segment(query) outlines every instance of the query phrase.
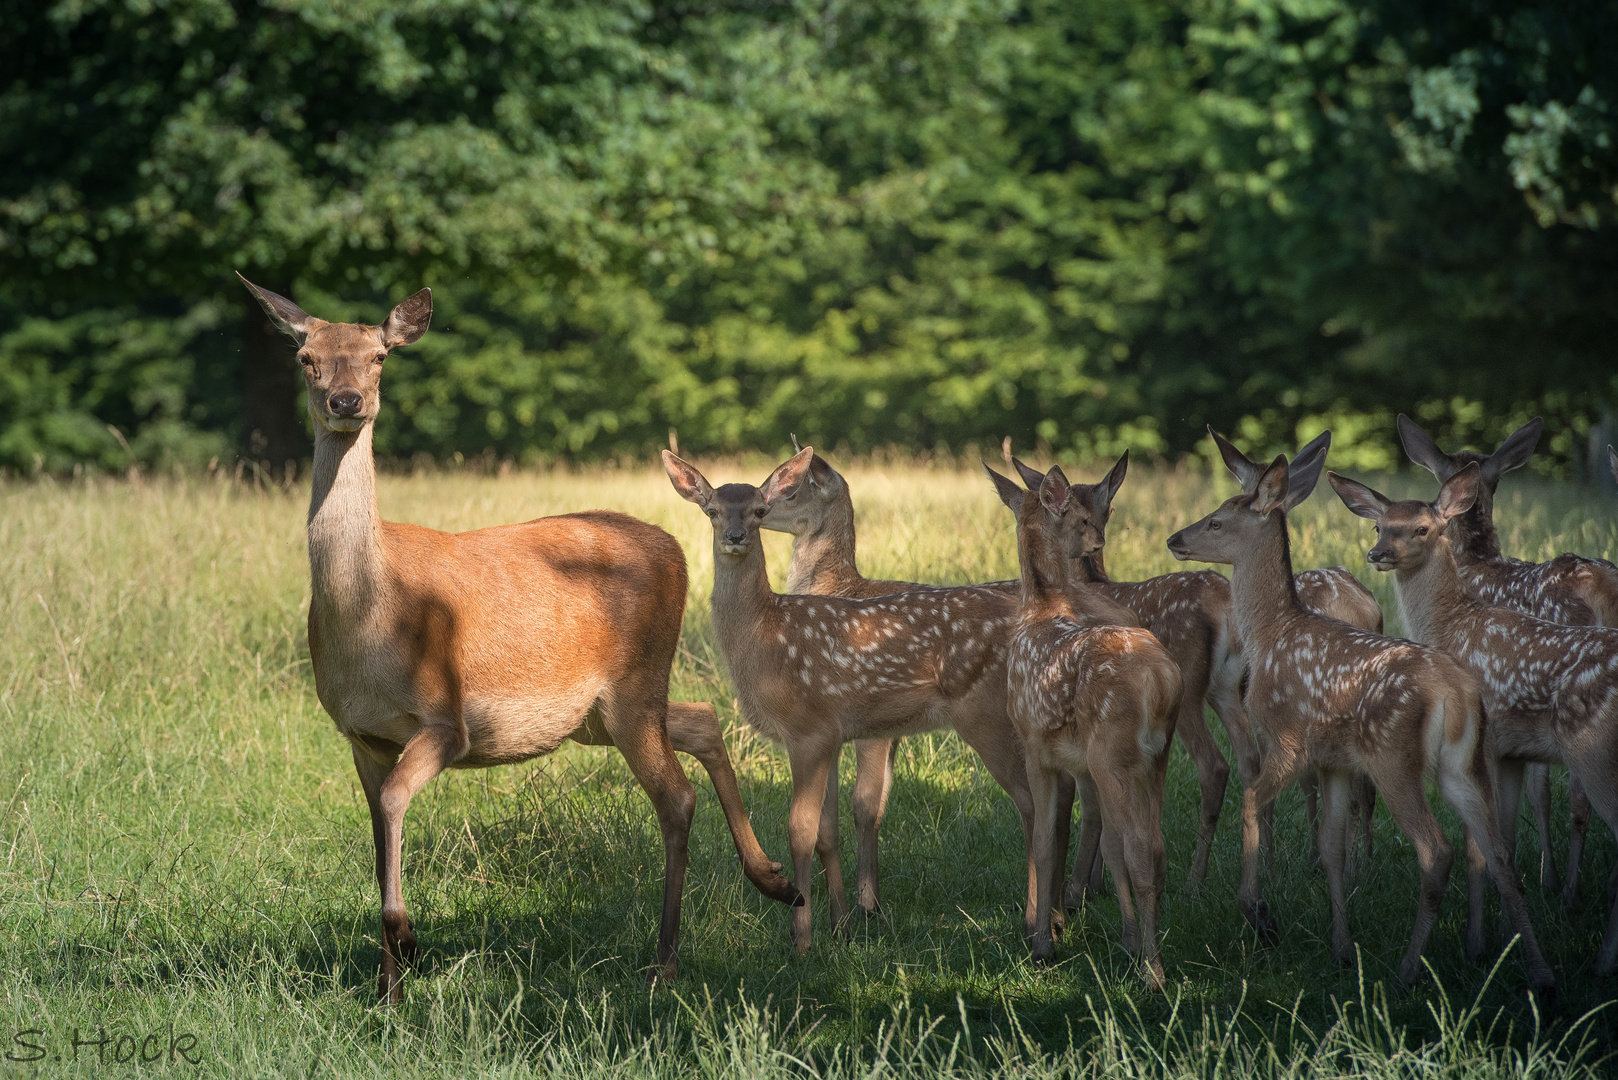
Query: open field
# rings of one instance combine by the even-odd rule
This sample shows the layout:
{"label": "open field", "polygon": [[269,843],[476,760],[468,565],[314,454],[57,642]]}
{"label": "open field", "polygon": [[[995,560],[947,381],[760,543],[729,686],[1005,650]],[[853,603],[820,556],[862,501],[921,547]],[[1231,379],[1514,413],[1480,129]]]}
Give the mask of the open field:
{"label": "open field", "polygon": [[[1332,966],[1325,878],[1308,870],[1301,796],[1287,792],[1277,806],[1278,870],[1266,893],[1283,926],[1280,946],[1261,950],[1237,911],[1239,788],[1232,781],[1205,889],[1183,885],[1195,831],[1195,781],[1184,751],[1174,752],[1165,822],[1170,864],[1164,950],[1170,993],[1151,999],[1128,976],[1112,900],[1097,901],[1072,921],[1053,970],[1030,967],[1020,938],[1021,834],[1012,806],[959,741],[940,735],[905,740],[882,842],[885,918],[840,942],[826,931],[820,880],[815,949],[799,959],[788,944],[787,915],[744,882],[715,799],[696,763],[683,759],[699,794],[676,986],[647,992],[663,854],[650,806],[614,750],[573,746],[526,766],[445,774],[413,802],[405,829],[405,889],[424,954],[398,1009],[373,1009],[379,912],[366,810],[345,747],[315,699],[304,639],[309,587],[302,532],[308,488],[264,492],[218,479],[0,486],[0,1041],[14,1059],[32,1054],[13,1035],[45,1049],[39,1062],[0,1061],[0,1077],[182,1074],[249,1076],[514,1075],[1101,1075],[1561,1075],[1594,1069],[1618,1037],[1618,1018],[1599,1010],[1614,987],[1589,973],[1602,925],[1602,885],[1618,853],[1599,821],[1590,829],[1582,908],[1568,916],[1532,891],[1530,909],[1562,988],[1560,1015],[1536,1018],[1512,956],[1493,974],[1462,959],[1462,860],[1427,954],[1437,979],[1403,995],[1391,983],[1415,911],[1416,862],[1379,806],[1375,864],[1351,880],[1350,919],[1363,956],[1360,971]],[[382,478],[382,514],[453,531],[588,507],[623,509],[671,530],[691,561],[691,592],[672,696],[718,704],[760,841],[783,860],[788,783],[784,757],[741,727],[709,624],[710,528],[655,469]],[[870,575],[958,584],[1015,576],[1013,524],[979,471],[912,464],[847,468],[860,519],[862,569]],[[1127,579],[1177,569],[1162,540],[1234,489],[1225,477],[1136,470],[1122,489],[1110,533],[1108,569]],[[1618,555],[1618,507],[1578,489],[1540,486],[1512,475],[1503,484],[1496,514],[1508,553]],[[1293,518],[1296,565],[1348,564],[1374,587],[1397,632],[1389,585],[1362,567],[1372,530],[1322,489]],[[761,481],[770,462],[700,462],[710,479]],[[768,534],[773,577],[784,579],[789,540]],[[1530,867],[1538,842],[1525,824],[1518,864]],[[1387,481],[1390,494],[1428,490],[1412,477]],[[844,810],[845,873],[852,867],[853,827]]]}

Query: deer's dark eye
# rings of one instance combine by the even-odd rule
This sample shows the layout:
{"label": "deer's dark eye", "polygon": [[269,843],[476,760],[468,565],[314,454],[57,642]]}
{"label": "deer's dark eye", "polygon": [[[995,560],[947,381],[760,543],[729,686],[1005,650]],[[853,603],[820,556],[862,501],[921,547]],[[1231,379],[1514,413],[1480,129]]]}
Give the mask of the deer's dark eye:
{"label": "deer's dark eye", "polygon": [[705,513],[711,518],[717,518],[718,514],[717,510],[713,508],[706,508]]}
{"label": "deer's dark eye", "polygon": [[1209,521],[1208,528],[1212,531],[1219,531],[1222,527],[1222,523],[1216,520]]}
{"label": "deer's dark eye", "polygon": [[761,518],[765,517],[768,511],[768,507],[759,507],[754,509],[754,513],[755,517]]}
{"label": "deer's dark eye", "polygon": [[386,359],[388,353],[380,353],[373,358],[373,363],[380,364]]}
{"label": "deer's dark eye", "polygon": [[1414,534],[1419,537],[1427,535],[1430,532],[1428,527],[1423,526],[1416,529]]}

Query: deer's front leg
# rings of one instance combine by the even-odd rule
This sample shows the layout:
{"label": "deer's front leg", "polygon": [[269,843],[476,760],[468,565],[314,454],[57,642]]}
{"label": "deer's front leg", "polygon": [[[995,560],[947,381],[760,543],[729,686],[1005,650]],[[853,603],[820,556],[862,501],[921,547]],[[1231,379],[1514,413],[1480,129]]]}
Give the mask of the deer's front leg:
{"label": "deer's front leg", "polygon": [[1034,960],[1041,963],[1049,961],[1054,954],[1052,915],[1062,868],[1058,863],[1057,844],[1057,818],[1062,800],[1062,787],[1058,771],[1042,761],[1038,748],[1028,747],[1026,761],[1026,770],[1033,808],[1030,850],[1034,863],[1033,890],[1028,906],[1032,909],[1032,922],[1024,929]]}
{"label": "deer's front leg", "polygon": [[1259,880],[1260,842],[1260,815],[1274,800],[1280,790],[1293,780],[1301,765],[1294,752],[1277,740],[1263,760],[1259,774],[1253,785],[1244,791],[1242,815],[1243,837],[1243,863],[1239,902],[1243,915],[1267,945],[1275,944],[1279,937],[1276,921],[1260,895]]}
{"label": "deer's front leg", "polygon": [[[381,805],[381,788],[394,762],[379,756],[356,741],[350,744],[356,771],[369,808],[373,834],[375,878],[381,895],[385,895],[388,867],[386,832]],[[393,937],[384,921],[380,938],[381,950],[378,997],[382,1001],[399,1000],[399,975]]]}
{"label": "deer's front leg", "polygon": [[839,789],[839,763],[841,747],[833,755],[826,781],[816,843],[816,851],[821,861],[828,889],[828,911],[833,933],[847,934],[847,908],[840,868]]}
{"label": "deer's front leg", "polygon": [[794,945],[800,953],[806,953],[812,944],[811,903],[813,864],[820,835],[823,809],[828,780],[841,744],[837,733],[827,737],[808,735],[797,745],[787,747],[793,790],[788,822],[789,846],[795,881],[803,898],[802,904],[792,909],[791,934]]}
{"label": "deer's front leg", "polygon": [[[457,724],[425,723],[406,745],[403,752],[381,785],[378,802],[382,817],[382,837],[384,852],[382,871],[382,916],[384,935],[384,983],[389,963],[387,945],[390,939],[402,960],[414,959],[417,945],[403,901],[401,873],[402,821],[411,799],[429,782],[467,750],[466,732]],[[396,980],[388,988],[390,1000],[398,1001],[402,995]]]}

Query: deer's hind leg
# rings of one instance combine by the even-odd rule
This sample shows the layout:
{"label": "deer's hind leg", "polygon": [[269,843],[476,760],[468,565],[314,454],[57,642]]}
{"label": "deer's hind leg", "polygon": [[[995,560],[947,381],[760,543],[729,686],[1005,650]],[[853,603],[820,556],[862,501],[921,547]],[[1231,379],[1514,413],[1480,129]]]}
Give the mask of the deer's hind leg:
{"label": "deer's hind leg", "polygon": [[765,897],[789,904],[797,904],[801,898],[796,886],[781,874],[782,865],[771,860],[763,850],[751,826],[715,708],[708,702],[672,702],[668,703],[668,733],[673,750],[696,757],[708,774],[724,813],[746,877]]}
{"label": "deer's hind leg", "polygon": [[654,692],[636,693],[636,686],[618,686],[612,695],[603,697],[599,703],[603,723],[623,757],[651,801],[658,818],[665,850],[665,880],[654,977],[673,978],[677,971],[677,946],[685,875],[687,870],[689,837],[695,810],[695,794],[675,755],[667,730],[666,674]]}
{"label": "deer's hind leg", "polygon": [[857,835],[856,870],[856,904],[867,917],[877,914],[881,909],[878,884],[878,837],[892,786],[894,765],[898,747],[897,739],[870,739],[855,741],[856,771],[851,800]]}
{"label": "deer's hind leg", "polygon": [[1348,925],[1344,881],[1347,840],[1352,781],[1347,773],[1333,769],[1319,772],[1319,786],[1322,804],[1318,830],[1318,845],[1321,862],[1327,879],[1332,911],[1332,954],[1337,963],[1348,966],[1354,962],[1353,941]]}
{"label": "deer's hind leg", "polygon": [[839,775],[841,747],[834,753],[827,777],[815,846],[816,852],[822,864],[828,890],[828,912],[833,933],[847,934],[847,904],[842,881],[840,860]]}
{"label": "deer's hind leg", "polygon": [[1440,905],[1453,865],[1453,851],[1425,799],[1422,776],[1418,770],[1397,777],[1380,775],[1373,776],[1391,815],[1414,849],[1421,875],[1417,917],[1409,944],[1398,970],[1398,979],[1403,986],[1412,986],[1420,979],[1422,954],[1438,915]]}
{"label": "deer's hind leg", "polygon": [[1547,894],[1560,892],[1562,885],[1554,862],[1551,828],[1552,803],[1550,781],[1550,766],[1536,762],[1528,765],[1525,776],[1524,793],[1533,817],[1540,844],[1539,877],[1541,891]]}
{"label": "deer's hind leg", "polygon": [[1199,886],[1205,882],[1212,845],[1223,805],[1230,771],[1230,767],[1208,728],[1204,714],[1204,700],[1209,691],[1210,681],[1206,642],[1198,642],[1189,656],[1179,656],[1182,688],[1175,730],[1196,768],[1200,797],[1200,813],[1198,838],[1187,880],[1190,885]]}
{"label": "deer's hind leg", "polygon": [[1570,828],[1566,872],[1563,880],[1562,905],[1569,910],[1576,908],[1579,900],[1580,868],[1585,841],[1592,812],[1592,802],[1581,781],[1575,776],[1570,779]]}

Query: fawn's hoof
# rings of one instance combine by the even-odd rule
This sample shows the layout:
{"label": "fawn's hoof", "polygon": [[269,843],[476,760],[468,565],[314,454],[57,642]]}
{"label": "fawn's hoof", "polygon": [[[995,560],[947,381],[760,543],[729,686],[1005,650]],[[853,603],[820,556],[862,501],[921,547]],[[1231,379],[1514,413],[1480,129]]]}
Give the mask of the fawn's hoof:
{"label": "fawn's hoof", "polygon": [[1266,902],[1261,899],[1250,905],[1243,903],[1243,913],[1249,923],[1257,933],[1261,943],[1267,947],[1278,945],[1279,937],[1278,925]]}
{"label": "fawn's hoof", "polygon": [[773,868],[768,874],[749,876],[758,891],[769,899],[794,907],[800,906],[804,901],[803,895],[793,881],[779,874],[780,864],[771,864]]}
{"label": "fawn's hoof", "polygon": [[1166,988],[1166,975],[1160,958],[1154,956],[1144,964],[1141,972],[1144,985],[1150,991],[1154,993],[1163,993]]}

